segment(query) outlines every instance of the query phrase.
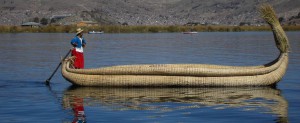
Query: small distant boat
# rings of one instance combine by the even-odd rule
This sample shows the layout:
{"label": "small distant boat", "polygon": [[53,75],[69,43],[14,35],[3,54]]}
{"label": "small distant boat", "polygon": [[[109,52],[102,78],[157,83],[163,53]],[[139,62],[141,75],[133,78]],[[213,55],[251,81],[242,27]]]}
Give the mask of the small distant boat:
{"label": "small distant boat", "polygon": [[184,34],[197,34],[199,32],[194,31],[191,31],[187,32],[181,32]]}
{"label": "small distant boat", "polygon": [[105,32],[101,31],[89,31],[88,34],[103,34]]}

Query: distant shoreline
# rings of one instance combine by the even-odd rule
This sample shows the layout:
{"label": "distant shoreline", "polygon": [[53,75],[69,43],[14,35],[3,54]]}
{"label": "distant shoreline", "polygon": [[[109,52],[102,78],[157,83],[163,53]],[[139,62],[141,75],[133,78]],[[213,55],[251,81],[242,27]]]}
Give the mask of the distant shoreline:
{"label": "distant shoreline", "polygon": [[[235,26],[213,25],[209,25],[187,26],[182,26],[178,25],[172,26],[142,26],[144,25],[136,26],[131,26],[111,25],[104,25],[100,26],[81,27],[86,31],[84,32],[93,31],[103,31],[106,33],[150,33],[171,32],[186,32],[190,31],[201,32],[234,32],[253,31],[269,31],[272,29],[268,26]],[[6,26],[0,25],[0,33],[75,33],[76,28],[79,28],[76,26],[57,26],[53,25],[37,27],[33,27],[11,26]],[[287,31],[300,31],[300,25],[294,26],[289,25],[287,26],[283,26],[284,30]]]}

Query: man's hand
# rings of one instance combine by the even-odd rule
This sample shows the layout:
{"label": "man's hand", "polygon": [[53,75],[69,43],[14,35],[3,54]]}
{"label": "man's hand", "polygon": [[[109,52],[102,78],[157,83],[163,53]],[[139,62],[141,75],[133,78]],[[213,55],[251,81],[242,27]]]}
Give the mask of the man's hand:
{"label": "man's hand", "polygon": [[71,44],[75,47],[77,47],[77,43],[73,43]]}

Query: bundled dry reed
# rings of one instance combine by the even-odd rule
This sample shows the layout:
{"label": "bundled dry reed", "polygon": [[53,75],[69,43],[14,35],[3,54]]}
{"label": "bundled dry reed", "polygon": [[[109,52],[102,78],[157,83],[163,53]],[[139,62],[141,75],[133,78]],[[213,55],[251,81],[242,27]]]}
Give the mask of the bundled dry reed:
{"label": "bundled dry reed", "polygon": [[290,48],[289,46],[289,42],[287,37],[284,31],[281,26],[277,17],[274,10],[271,5],[267,4],[263,4],[265,5],[260,6],[260,11],[262,18],[264,18],[266,22],[270,25],[273,31],[273,33],[275,40],[277,48],[282,52],[280,53],[285,53],[289,52]]}

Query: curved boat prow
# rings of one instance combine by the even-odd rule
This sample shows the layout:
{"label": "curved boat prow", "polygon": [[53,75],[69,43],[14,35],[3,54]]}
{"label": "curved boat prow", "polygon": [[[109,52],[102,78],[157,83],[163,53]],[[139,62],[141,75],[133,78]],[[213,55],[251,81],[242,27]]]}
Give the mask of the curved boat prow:
{"label": "curved boat prow", "polygon": [[263,19],[271,26],[273,33],[275,41],[277,47],[280,51],[282,53],[288,53],[290,49],[289,42],[287,37],[282,27],[281,26],[279,21],[276,15],[274,10],[273,9],[271,5],[265,4],[260,7],[260,12],[262,16]]}
{"label": "curved boat prow", "polygon": [[210,86],[268,86],[273,85],[280,81],[285,74],[288,64],[289,43],[285,33],[279,23],[274,11],[270,5],[263,5],[260,9],[262,16],[271,27],[274,35],[276,46],[280,50],[280,54],[278,58],[268,64],[256,66],[239,66],[241,67],[233,66],[210,65],[204,64],[160,64],[138,65],[126,65],[92,69],[74,69],[70,68],[70,59],[63,60],[62,71],[63,77],[75,85],[86,86],[117,86],[121,87],[126,86],[143,87],[157,87],[166,86],[187,87]]}

